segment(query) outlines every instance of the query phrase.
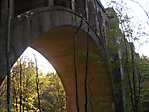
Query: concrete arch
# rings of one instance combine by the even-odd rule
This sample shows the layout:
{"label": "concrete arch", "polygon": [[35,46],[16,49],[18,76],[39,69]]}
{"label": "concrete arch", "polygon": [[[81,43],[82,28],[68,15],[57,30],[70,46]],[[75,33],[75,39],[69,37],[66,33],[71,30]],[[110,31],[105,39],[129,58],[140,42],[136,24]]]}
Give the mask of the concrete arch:
{"label": "concrete arch", "polygon": [[42,10],[40,9],[28,12],[15,18],[14,22],[12,26],[13,28],[11,41],[10,48],[11,46],[10,59],[10,63],[13,64],[16,60],[28,46],[31,46],[43,54],[54,66],[57,70],[63,83],[64,87],[66,91],[67,99],[67,104],[68,112],[76,112],[76,98],[75,93],[78,88],[78,97],[80,112],[85,112],[84,107],[85,109],[85,79],[86,57],[86,49],[87,39],[89,39],[89,44],[88,77],[88,81],[87,86],[88,90],[88,94],[87,98],[88,102],[88,112],[101,112],[99,111],[108,112],[114,112],[113,106],[112,91],[112,83],[110,78],[110,74],[102,51],[103,47],[102,43],[97,36],[95,32],[90,28],[88,33],[88,25],[84,20],[81,29],[78,33],[77,44],[78,49],[76,62],[77,64],[77,81],[78,87],[76,87],[75,76],[74,71],[74,48],[73,39],[77,29],[80,24],[81,18],[77,16],[75,16],[69,12],[62,10],[58,10],[50,11],[51,9],[46,9],[46,8]]}

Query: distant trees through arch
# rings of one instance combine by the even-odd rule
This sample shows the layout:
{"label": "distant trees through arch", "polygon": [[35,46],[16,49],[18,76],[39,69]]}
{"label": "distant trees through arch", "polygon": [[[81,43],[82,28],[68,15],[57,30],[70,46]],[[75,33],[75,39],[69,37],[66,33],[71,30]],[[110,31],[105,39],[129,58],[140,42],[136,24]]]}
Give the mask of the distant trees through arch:
{"label": "distant trees through arch", "polygon": [[[66,94],[62,83],[61,80],[54,69],[55,68],[52,68],[50,64],[46,65],[47,64],[46,59],[45,59],[36,51],[31,48],[28,48],[20,57],[16,62],[14,65],[11,70],[11,96],[10,96],[12,104],[12,111],[17,112],[24,112],[24,111],[28,112],[32,111],[47,112],[66,112]],[[0,94],[0,111],[5,112],[6,112],[7,108],[6,98],[7,94],[6,90],[7,84],[6,80],[5,79],[1,87]],[[46,67],[46,66],[52,70],[47,71],[47,68],[44,69],[46,70],[43,70],[42,66]],[[41,65],[40,66],[41,62],[42,59],[43,64]],[[41,60],[39,61],[40,58]]]}

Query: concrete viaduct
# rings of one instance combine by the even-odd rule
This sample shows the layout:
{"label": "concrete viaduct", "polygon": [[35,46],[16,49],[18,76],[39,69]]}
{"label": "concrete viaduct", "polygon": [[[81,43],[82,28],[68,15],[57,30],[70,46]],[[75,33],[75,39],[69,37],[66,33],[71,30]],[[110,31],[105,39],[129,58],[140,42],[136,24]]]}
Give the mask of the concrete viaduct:
{"label": "concrete viaduct", "polygon": [[[85,112],[85,105],[87,105],[88,112],[114,112],[115,105],[114,104],[112,89],[112,81],[110,72],[109,67],[107,63],[106,44],[106,28],[105,28],[107,19],[104,13],[104,9],[100,3],[96,3],[96,1],[90,0],[86,3],[85,0],[71,0],[73,1],[65,0],[27,0],[15,0],[14,5],[14,16],[11,21],[11,26],[9,44],[10,49],[9,53],[9,57],[10,69],[17,59],[29,45],[38,51],[49,60],[49,61],[55,68],[61,79],[65,89],[67,98],[67,112],[76,112],[78,107],[81,112]],[[6,57],[5,53],[6,45],[6,40],[8,32],[7,21],[8,16],[7,11],[9,7],[8,6],[7,0],[1,0],[1,15],[0,38],[0,82],[1,84],[6,75]]]}

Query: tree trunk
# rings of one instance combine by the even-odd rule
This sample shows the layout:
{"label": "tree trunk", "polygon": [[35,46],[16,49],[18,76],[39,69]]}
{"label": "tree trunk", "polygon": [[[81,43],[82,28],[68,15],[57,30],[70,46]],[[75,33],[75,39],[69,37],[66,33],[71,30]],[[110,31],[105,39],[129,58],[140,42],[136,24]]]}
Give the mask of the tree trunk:
{"label": "tree trunk", "polygon": [[36,56],[34,55],[35,60],[36,72],[36,86],[38,97],[38,106],[39,112],[41,112],[40,102],[40,98],[39,87],[39,76],[38,69]]}
{"label": "tree trunk", "polygon": [[22,70],[21,59],[20,62],[20,112],[22,111]]}

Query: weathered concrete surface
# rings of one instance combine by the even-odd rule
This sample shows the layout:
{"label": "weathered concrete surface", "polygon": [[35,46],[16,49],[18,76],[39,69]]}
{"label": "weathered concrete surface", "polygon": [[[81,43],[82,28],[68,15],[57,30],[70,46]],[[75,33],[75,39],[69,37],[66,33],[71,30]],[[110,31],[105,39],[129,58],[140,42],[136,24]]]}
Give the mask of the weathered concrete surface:
{"label": "weathered concrete surface", "polygon": [[[59,74],[60,78],[61,78],[65,88],[67,97],[67,106],[68,112],[76,112],[76,99],[75,94],[76,90],[75,83],[74,67],[73,40],[76,30],[80,24],[80,18],[73,15],[63,10],[61,11],[40,10],[31,12],[15,19],[12,28],[12,34],[11,32],[12,37],[10,41],[10,62],[12,66],[16,60],[28,46],[31,46],[43,54],[52,64],[56,69]],[[86,42],[89,38],[89,53],[88,76],[88,81],[87,85],[88,91],[88,112],[114,112],[113,106],[112,91],[112,85],[109,71],[104,57],[103,48],[99,39],[91,29],[86,33],[88,29],[87,24],[84,21],[78,36],[78,42],[77,40],[78,48],[77,62],[78,82],[78,88],[77,86],[79,97],[78,95],[79,100],[79,104],[80,112],[84,112],[85,102],[85,86],[84,79],[85,81],[86,51]],[[5,66],[5,63],[1,62],[0,66]],[[1,69],[1,73],[5,73],[5,69]],[[5,61],[5,57],[4,58]]]}
{"label": "weathered concrete surface", "polygon": [[[106,64],[105,64],[103,59],[101,56],[100,51],[89,36],[89,35],[81,31],[78,36],[79,36],[77,44],[78,44],[78,55],[77,60],[78,86],[79,102],[80,112],[86,112],[84,111],[85,99],[85,82],[84,84],[85,79],[86,57],[86,43],[88,37],[89,39],[89,52],[88,75],[88,104],[89,112],[98,112],[102,111],[107,112],[113,112],[112,105],[111,82],[109,76],[109,75]],[[75,98],[76,100],[75,93],[76,88],[75,85],[74,62],[73,39],[76,28],[66,27],[60,27],[62,28],[58,28],[52,29],[47,33],[43,35],[32,44],[32,47],[36,49],[44,55],[45,53],[45,56],[54,66],[58,72],[63,83],[66,91],[68,112],[76,112],[76,109],[75,104],[76,106]]]}

